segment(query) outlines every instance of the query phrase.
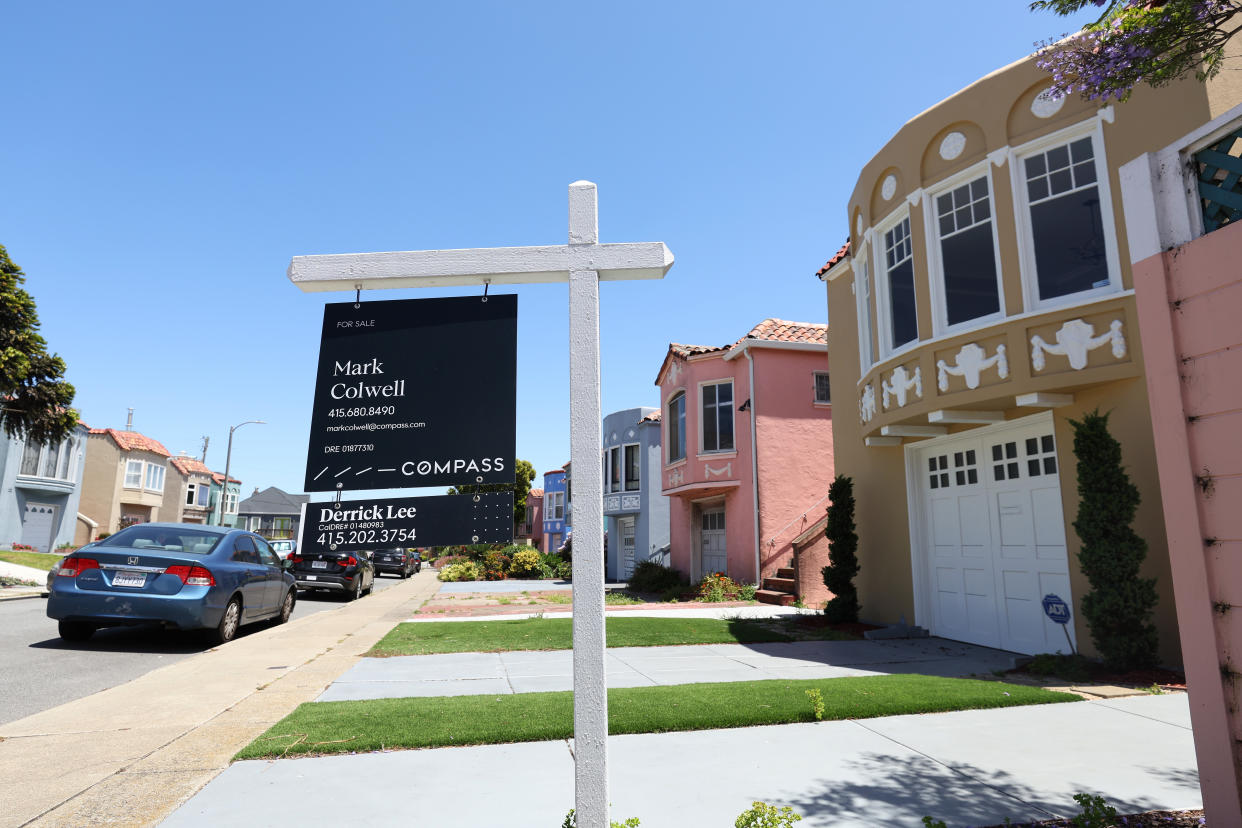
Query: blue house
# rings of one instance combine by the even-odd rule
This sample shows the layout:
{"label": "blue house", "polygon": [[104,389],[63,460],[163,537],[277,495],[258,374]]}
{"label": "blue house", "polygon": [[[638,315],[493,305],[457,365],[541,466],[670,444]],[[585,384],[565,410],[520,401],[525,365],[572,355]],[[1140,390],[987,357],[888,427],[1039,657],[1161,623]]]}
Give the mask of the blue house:
{"label": "blue house", "polygon": [[653,559],[667,565],[670,540],[670,517],[669,498],[663,494],[659,474],[662,465],[660,409],[643,407],[627,409],[607,415],[603,421],[603,461],[604,481],[603,510],[606,533],[606,578],[623,582],[629,579],[637,562]]}
{"label": "blue house", "polygon": [[548,553],[556,552],[564,543],[570,527],[567,518],[567,490],[565,468],[547,472],[544,476],[543,515],[543,552]]}
{"label": "blue house", "polygon": [[[0,432],[0,508],[0,544],[23,543],[43,552],[53,552],[58,546],[75,543],[75,534],[80,520],[79,507],[85,462],[84,458],[88,428],[80,423],[63,442],[46,446],[9,437]],[[88,530],[84,524],[84,536]]]}

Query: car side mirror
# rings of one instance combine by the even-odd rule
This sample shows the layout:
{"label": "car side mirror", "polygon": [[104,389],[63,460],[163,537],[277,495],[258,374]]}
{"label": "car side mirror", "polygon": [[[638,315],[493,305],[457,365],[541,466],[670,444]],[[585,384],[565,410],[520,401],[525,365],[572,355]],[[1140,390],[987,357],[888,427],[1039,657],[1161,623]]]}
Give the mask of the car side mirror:
{"label": "car side mirror", "polygon": [[290,570],[294,563],[287,558],[281,560],[281,568],[284,570]]}

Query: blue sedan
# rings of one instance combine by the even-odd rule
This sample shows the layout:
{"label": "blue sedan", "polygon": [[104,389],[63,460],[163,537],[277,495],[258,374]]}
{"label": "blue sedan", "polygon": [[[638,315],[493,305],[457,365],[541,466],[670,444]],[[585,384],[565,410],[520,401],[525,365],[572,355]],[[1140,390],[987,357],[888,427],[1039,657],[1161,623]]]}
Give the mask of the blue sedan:
{"label": "blue sedan", "polygon": [[214,643],[224,643],[234,638],[241,624],[269,619],[284,623],[290,618],[296,599],[296,582],[264,539],[252,533],[216,526],[174,523],[139,523],[77,550],[58,566],[50,588],[46,614],[59,622],[59,635],[67,641],[85,641],[100,627],[157,622],[173,629],[207,629]]}

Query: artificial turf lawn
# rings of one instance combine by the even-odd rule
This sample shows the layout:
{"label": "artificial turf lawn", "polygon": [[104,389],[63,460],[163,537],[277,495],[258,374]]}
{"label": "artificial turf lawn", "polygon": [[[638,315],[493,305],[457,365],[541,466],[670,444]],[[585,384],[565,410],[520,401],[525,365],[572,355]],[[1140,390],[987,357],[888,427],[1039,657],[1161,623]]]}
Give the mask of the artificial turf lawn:
{"label": "artificial turf lawn", "polygon": [[[819,689],[823,696],[825,720],[834,720],[1077,701],[1079,696],[1032,687],[998,682],[907,674],[823,679],[711,683],[608,689],[609,732],[614,735],[728,728],[815,721],[806,690]],[[407,698],[305,703],[237,754],[234,759],[267,758],[294,755],[569,739],[573,729],[573,692]]]}
{"label": "artificial turf lawn", "polygon": [[42,570],[49,571],[62,558],[62,554],[18,551],[0,551],[0,561],[11,563]]}
{"label": "artificial turf lawn", "polygon": [[[375,657],[464,652],[496,652],[520,650],[552,650],[572,648],[572,620],[568,618],[530,618],[516,620],[453,622],[409,622],[400,624],[379,641],[367,655]],[[606,647],[662,646],[696,644],[784,642],[795,640],[793,636],[756,621],[694,618],[636,618],[610,617],[606,620]],[[851,641],[852,636],[827,630],[828,635]]]}

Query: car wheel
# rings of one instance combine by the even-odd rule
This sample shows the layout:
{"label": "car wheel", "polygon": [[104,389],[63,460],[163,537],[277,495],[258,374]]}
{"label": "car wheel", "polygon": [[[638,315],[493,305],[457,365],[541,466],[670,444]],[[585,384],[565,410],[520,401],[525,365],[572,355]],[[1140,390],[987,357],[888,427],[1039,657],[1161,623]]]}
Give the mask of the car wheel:
{"label": "car wheel", "polygon": [[295,595],[295,589],[291,587],[288,591],[282,604],[281,610],[277,618],[277,624],[283,624],[289,621],[295,605],[296,600]]}
{"label": "car wheel", "polygon": [[408,567],[403,569],[400,576],[403,579],[408,579],[411,573]]}
{"label": "car wheel", "polygon": [[352,590],[346,593],[346,601],[356,601],[361,597],[362,591],[362,581],[360,573],[354,580]]}
{"label": "car wheel", "polygon": [[363,595],[369,595],[373,593],[374,589],[375,577],[378,577],[373,574],[370,585],[363,590]]}
{"label": "car wheel", "polygon": [[215,644],[220,645],[228,642],[234,639],[240,626],[241,602],[239,598],[234,597],[226,607],[216,628],[212,633],[211,638]]}
{"label": "car wheel", "polygon": [[88,640],[95,631],[95,626],[87,622],[61,620],[58,624],[58,629],[59,635],[63,640],[71,642],[79,642]]}

